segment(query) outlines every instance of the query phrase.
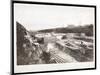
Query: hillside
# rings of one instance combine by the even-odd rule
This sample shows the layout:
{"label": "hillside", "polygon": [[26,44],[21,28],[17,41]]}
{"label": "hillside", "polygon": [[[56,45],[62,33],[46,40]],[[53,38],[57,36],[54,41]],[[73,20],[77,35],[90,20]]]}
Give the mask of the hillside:
{"label": "hillside", "polygon": [[40,32],[53,32],[53,31],[57,33],[84,33],[88,36],[93,36],[93,25],[91,23],[90,25],[80,26],[69,28],[68,27],[64,28],[65,27],[60,28],[48,29],[37,31]]}

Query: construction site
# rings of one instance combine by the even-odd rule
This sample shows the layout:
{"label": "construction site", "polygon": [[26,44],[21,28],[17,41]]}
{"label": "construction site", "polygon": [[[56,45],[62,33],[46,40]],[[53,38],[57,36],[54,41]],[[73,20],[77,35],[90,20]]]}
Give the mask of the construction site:
{"label": "construction site", "polygon": [[80,33],[68,32],[70,33],[58,33],[51,31],[53,32],[38,32],[34,34],[28,31],[19,23],[17,23],[17,65],[24,65],[41,64],[47,64],[68,63],[86,62],[90,62],[93,61],[93,48],[94,50],[93,43],[94,41],[93,36],[87,36],[84,32]]}

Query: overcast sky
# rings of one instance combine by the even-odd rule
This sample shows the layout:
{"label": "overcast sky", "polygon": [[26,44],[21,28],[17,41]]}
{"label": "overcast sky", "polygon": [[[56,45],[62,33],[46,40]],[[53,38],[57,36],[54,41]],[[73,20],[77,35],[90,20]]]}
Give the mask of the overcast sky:
{"label": "overcast sky", "polygon": [[26,29],[31,30],[38,30],[51,28],[62,27],[66,27],[70,24],[72,24],[77,25],[75,26],[82,24],[80,25],[90,24],[94,24],[94,8],[82,7],[65,6],[55,6],[51,5],[53,6],[47,5],[42,5],[26,4],[20,4],[16,3],[18,4],[14,4],[14,17],[15,21],[17,21],[23,25]]}

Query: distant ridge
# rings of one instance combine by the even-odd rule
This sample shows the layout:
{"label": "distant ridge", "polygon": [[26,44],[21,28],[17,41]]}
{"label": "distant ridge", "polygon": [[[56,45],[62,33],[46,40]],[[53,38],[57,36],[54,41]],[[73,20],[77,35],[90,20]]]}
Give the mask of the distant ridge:
{"label": "distant ridge", "polygon": [[88,36],[93,36],[93,24],[89,24],[89,25],[82,26],[72,27],[68,28],[70,27],[64,27],[60,28],[48,29],[40,30],[37,32],[50,32],[63,33],[84,33]]}

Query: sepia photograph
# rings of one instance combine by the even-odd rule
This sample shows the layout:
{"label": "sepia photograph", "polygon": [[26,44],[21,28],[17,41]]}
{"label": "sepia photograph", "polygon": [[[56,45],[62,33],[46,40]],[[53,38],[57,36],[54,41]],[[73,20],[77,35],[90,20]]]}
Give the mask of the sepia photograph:
{"label": "sepia photograph", "polygon": [[[35,72],[42,71],[61,70],[75,69],[90,68],[95,68],[95,6],[93,7],[92,5],[91,7],[85,6],[86,7],[79,5],[81,6],[67,5],[67,3],[65,7],[65,5],[48,4],[36,3],[24,3],[15,1],[13,4],[14,8],[14,53],[14,62],[16,73],[25,72]],[[47,70],[45,69],[42,70],[43,66],[45,66],[45,68],[49,68]],[[37,67],[39,67],[40,66],[41,67],[39,71]],[[21,71],[21,69],[24,70],[25,71]],[[27,67],[29,68],[24,68]],[[61,67],[63,68],[58,68]],[[53,70],[52,68],[53,66]],[[20,67],[20,71],[19,69]],[[35,69],[36,67],[36,71]]]}

